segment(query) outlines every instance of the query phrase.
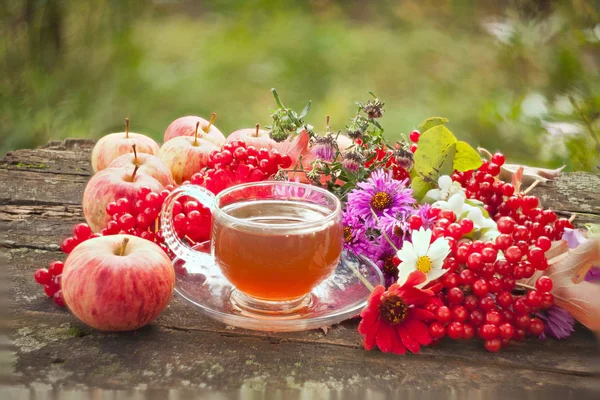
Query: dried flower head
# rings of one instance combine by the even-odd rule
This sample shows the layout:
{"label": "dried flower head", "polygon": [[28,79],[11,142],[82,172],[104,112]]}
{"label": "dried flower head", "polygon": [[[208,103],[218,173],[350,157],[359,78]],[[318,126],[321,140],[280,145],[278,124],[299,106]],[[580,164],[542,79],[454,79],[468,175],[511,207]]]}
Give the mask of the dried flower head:
{"label": "dried flower head", "polygon": [[336,151],[336,141],[332,134],[329,133],[324,136],[316,136],[312,138],[312,143],[311,152],[316,155],[317,158],[324,161],[329,162],[333,161],[335,157]]}
{"label": "dried flower head", "polygon": [[364,157],[358,152],[354,150],[348,150],[344,152],[342,162],[342,166],[346,169],[354,173],[358,171],[359,167],[364,164]]}
{"label": "dried flower head", "polygon": [[401,147],[394,151],[393,155],[395,163],[409,172],[411,170],[414,164],[414,156],[412,152],[402,147]]}
{"label": "dried flower head", "polygon": [[385,103],[380,101],[378,98],[374,100],[369,100],[366,105],[362,106],[363,110],[367,115],[369,119],[374,119],[381,118],[385,112],[383,107]]}

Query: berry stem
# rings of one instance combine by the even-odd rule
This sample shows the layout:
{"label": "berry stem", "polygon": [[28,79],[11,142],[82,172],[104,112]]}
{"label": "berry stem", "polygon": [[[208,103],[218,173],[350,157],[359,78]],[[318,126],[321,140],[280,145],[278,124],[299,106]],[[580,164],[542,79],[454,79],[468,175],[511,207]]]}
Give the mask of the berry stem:
{"label": "berry stem", "polygon": [[125,137],[128,138],[129,138],[129,130],[130,122],[128,117],[126,118],[125,119]]}
{"label": "berry stem", "polygon": [[575,220],[577,216],[578,215],[574,214],[567,220],[571,223],[573,223],[574,219]]}
{"label": "berry stem", "polygon": [[126,247],[129,241],[129,238],[125,237],[127,238],[124,238],[121,244],[119,252],[119,256],[124,256],[126,249]]}
{"label": "berry stem", "polygon": [[200,123],[199,120],[196,124],[194,138],[193,146],[198,146],[198,131]]}
{"label": "berry stem", "polygon": [[132,146],[132,148],[134,155],[134,163],[135,165],[139,165],[138,162],[136,147],[136,146],[135,142]]}
{"label": "berry stem", "polygon": [[140,166],[137,163],[133,171],[131,178],[131,182],[133,182],[135,180],[136,174]]}
{"label": "berry stem", "polygon": [[255,126],[256,127],[255,134],[254,136],[257,137],[259,136],[260,124],[257,123]]}
{"label": "berry stem", "polygon": [[490,161],[492,158],[492,154],[486,149],[481,147],[478,147],[477,150],[482,154],[485,156],[487,156]]}
{"label": "berry stem", "polygon": [[526,189],[521,193],[524,195],[525,195],[536,187],[541,181],[542,180],[536,180]]}
{"label": "berry stem", "polygon": [[205,128],[203,128],[203,131],[206,133],[208,133],[217,116],[217,114],[213,112],[211,115],[211,118],[209,122]]}

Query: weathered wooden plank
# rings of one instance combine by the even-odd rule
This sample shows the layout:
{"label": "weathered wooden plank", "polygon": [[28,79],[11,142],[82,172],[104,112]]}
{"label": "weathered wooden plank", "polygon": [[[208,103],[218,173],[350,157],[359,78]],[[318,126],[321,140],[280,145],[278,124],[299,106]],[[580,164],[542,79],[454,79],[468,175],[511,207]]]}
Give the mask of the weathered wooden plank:
{"label": "weathered wooden plank", "polygon": [[567,212],[576,213],[600,215],[600,176],[593,174],[581,172],[575,172],[561,174],[555,181],[543,185],[539,185],[531,192],[539,197],[543,206],[555,210]]}
{"label": "weathered wooden plank", "polygon": [[[524,343],[515,343],[490,359],[479,341],[470,341],[458,342],[446,340],[436,346],[423,349],[421,357],[437,359],[441,362],[448,359],[463,361],[474,360],[486,357],[483,361],[505,366],[577,374],[591,374],[594,370],[594,361],[597,355],[597,344],[592,334],[582,327],[567,341],[546,341],[530,340]],[[357,349],[361,348],[361,337],[357,331],[357,321],[349,321],[335,327],[326,335],[321,330],[287,333],[269,333],[253,331],[230,327],[206,317],[176,297],[154,324],[167,329],[199,334],[210,333],[240,337],[257,338],[271,342],[286,343],[312,343]],[[13,309],[17,317],[23,314],[32,313],[47,315],[53,314],[66,315],[66,311],[55,306],[51,300],[45,296],[40,286],[36,284],[32,278],[34,271],[60,256],[58,252],[26,249],[11,249],[7,252],[8,260],[8,272],[12,282],[10,296]],[[71,317],[70,322],[76,322],[75,318]]]}
{"label": "weathered wooden plank", "polygon": [[0,170],[0,206],[5,204],[12,205],[26,204],[31,205],[81,205],[81,201],[88,177],[76,175],[58,174],[51,174],[40,172],[8,170]]}
{"label": "weathered wooden plank", "polygon": [[70,150],[66,151],[57,150],[39,149],[32,150],[26,149],[7,153],[0,164],[0,168],[19,171],[28,170],[47,173],[89,176],[93,173],[90,162],[90,152],[86,149],[78,152]]}
{"label": "weathered wooden plank", "polygon": [[[487,362],[477,363],[448,359],[442,360],[410,355],[401,357],[337,346],[291,342],[273,342],[254,337],[240,337],[217,333],[180,331],[154,325],[135,332],[118,334],[107,334],[91,331],[81,332],[82,326],[72,323],[69,316],[36,314],[21,316],[13,321],[13,342],[17,357],[14,371],[16,383],[33,384],[51,384],[57,387],[68,385],[100,386],[105,389],[190,387],[218,390],[234,390],[251,386],[261,391],[281,390],[312,387],[327,390],[361,389],[365,390],[392,391],[408,387],[422,389],[444,389],[450,387],[457,391],[479,389],[502,390],[517,387],[541,387],[559,390],[567,388],[573,393],[586,394],[595,389],[594,376],[567,375],[550,371],[535,371],[514,366],[508,368]],[[496,357],[488,354],[490,361]]]}
{"label": "weathered wooden plank", "polygon": [[0,221],[3,227],[3,233],[0,242],[11,248],[18,248],[22,247],[54,250],[58,250],[63,239],[72,235],[72,229],[75,224],[85,222],[82,212],[82,207],[78,205],[55,206],[29,205],[5,205],[0,207]]}

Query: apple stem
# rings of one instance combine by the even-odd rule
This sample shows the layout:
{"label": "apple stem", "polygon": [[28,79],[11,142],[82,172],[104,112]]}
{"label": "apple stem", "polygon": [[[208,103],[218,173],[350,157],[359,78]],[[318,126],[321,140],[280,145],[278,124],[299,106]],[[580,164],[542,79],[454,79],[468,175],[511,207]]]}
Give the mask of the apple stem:
{"label": "apple stem", "polygon": [[124,256],[126,249],[126,247],[129,241],[129,238],[125,237],[122,242],[120,247],[119,254],[120,256]]}
{"label": "apple stem", "polygon": [[255,127],[256,127],[255,136],[256,137],[260,136],[259,135],[260,124],[257,123]]}
{"label": "apple stem", "polygon": [[194,140],[193,146],[198,146],[198,131],[200,123],[201,122],[197,121],[195,129]]}
{"label": "apple stem", "polygon": [[131,178],[131,182],[133,182],[135,178],[137,172],[140,166],[137,163],[133,171]]}
{"label": "apple stem", "polygon": [[129,118],[125,118],[125,134],[126,138],[129,138],[129,127],[130,123]]}
{"label": "apple stem", "polygon": [[217,114],[213,112],[211,115],[211,118],[208,124],[203,130],[206,133],[208,133],[217,116]]}
{"label": "apple stem", "polygon": [[136,144],[134,143],[132,146],[133,151],[134,155],[134,164],[137,165],[138,165],[138,161],[136,148]]}

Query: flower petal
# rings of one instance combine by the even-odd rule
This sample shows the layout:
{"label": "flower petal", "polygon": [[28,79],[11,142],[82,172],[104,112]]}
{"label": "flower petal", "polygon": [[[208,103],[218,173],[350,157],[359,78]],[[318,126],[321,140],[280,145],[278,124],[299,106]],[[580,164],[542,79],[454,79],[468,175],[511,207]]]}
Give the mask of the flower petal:
{"label": "flower petal", "polygon": [[414,263],[410,264],[411,263],[406,263],[402,262],[398,267],[398,277],[396,281],[397,285],[404,285],[408,278],[410,274],[416,270],[416,267]]}
{"label": "flower petal", "polygon": [[414,287],[414,286],[424,282],[427,280],[426,276],[423,272],[419,271],[412,271],[408,276],[408,278],[402,288]]}
{"label": "flower petal", "polygon": [[389,325],[383,322],[380,325],[378,333],[375,340],[378,348],[385,353],[390,352],[392,348],[393,336],[393,331],[392,333],[393,328]]}
{"label": "flower petal", "polygon": [[464,197],[459,193],[457,193],[453,195],[448,199],[449,208],[456,213],[460,213],[462,209],[464,202]]}
{"label": "flower petal", "polygon": [[432,339],[428,332],[428,328],[423,322],[416,320],[406,320],[405,324],[412,337],[418,341],[422,345],[429,345],[432,341]]}
{"label": "flower petal", "polygon": [[449,189],[452,183],[452,180],[450,176],[446,175],[443,175],[439,177],[438,182],[438,186],[440,189],[447,190]]}
{"label": "flower petal", "polygon": [[393,354],[402,355],[406,353],[406,347],[403,345],[401,340],[396,329],[391,330],[393,333],[392,348],[391,350]]}
{"label": "flower petal", "polygon": [[404,346],[413,353],[418,353],[420,350],[420,346],[416,339],[412,337],[409,331],[403,322],[398,325],[397,331]]}
{"label": "flower petal", "polygon": [[431,230],[421,228],[421,229],[417,231],[413,231],[412,238],[412,243],[414,247],[416,255],[420,257],[426,255],[430,244],[432,234]]}
{"label": "flower petal", "polygon": [[433,262],[434,261],[446,258],[450,250],[449,244],[447,240],[442,238],[437,238],[430,246],[427,254]]}
{"label": "flower petal", "polygon": [[371,350],[375,347],[376,343],[376,338],[378,334],[379,328],[381,321],[377,320],[376,324],[370,332],[366,335],[365,336],[363,340],[363,347],[367,350]]}
{"label": "flower petal", "polygon": [[432,321],[435,319],[435,315],[432,313],[422,308],[418,307],[412,307],[408,309],[407,318],[414,319],[421,321]]}
{"label": "flower petal", "polygon": [[443,269],[440,267],[433,269],[427,274],[428,281],[430,282],[435,280],[447,273],[450,270],[446,269]]}
{"label": "flower petal", "polygon": [[440,189],[431,189],[426,193],[425,197],[436,201],[441,200],[441,197],[442,193]]}
{"label": "flower petal", "polygon": [[406,262],[414,264],[417,261],[418,257],[416,253],[413,245],[411,242],[405,241],[403,244],[403,246],[397,253],[398,258],[403,262]]}

